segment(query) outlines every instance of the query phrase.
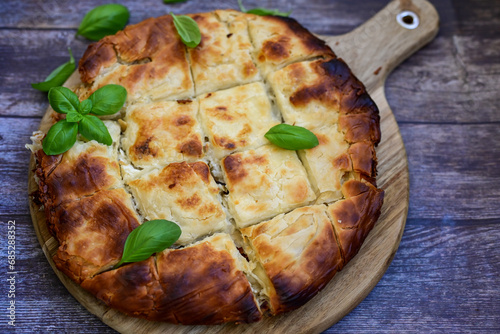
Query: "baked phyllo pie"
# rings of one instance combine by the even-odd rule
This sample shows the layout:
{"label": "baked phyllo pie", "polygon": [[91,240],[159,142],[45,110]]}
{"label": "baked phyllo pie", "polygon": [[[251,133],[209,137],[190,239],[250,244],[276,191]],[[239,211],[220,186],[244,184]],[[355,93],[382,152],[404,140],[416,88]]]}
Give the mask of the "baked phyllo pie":
{"label": "baked phyllo pie", "polygon": [[[218,10],[210,13],[190,14],[201,30],[201,43],[192,49],[183,44],[169,15],[148,19],[90,45],[78,64],[82,82],[72,89],[82,101],[103,85],[118,84],[126,88],[128,95],[125,105],[105,121],[114,142],[109,146],[80,137],[72,148],[63,154],[49,156],[40,148],[45,132],[38,131],[31,146],[36,162],[37,198],[45,212],[49,229],[59,245],[52,255],[57,268],[109,306],[130,316],[178,324],[207,325],[229,322],[248,323],[295,309],[314,298],[356,254],[379,217],[384,193],[376,185],[376,146],[380,140],[379,113],[365,88],[327,45],[291,18],[246,14],[231,10]],[[172,246],[141,261],[119,265],[127,238],[134,229],[148,226],[148,220],[167,219],[181,227],[180,237]],[[305,127],[319,140],[316,147],[296,151],[280,148],[265,137],[270,128],[281,123]],[[46,129],[64,114],[46,118],[41,128]]]}

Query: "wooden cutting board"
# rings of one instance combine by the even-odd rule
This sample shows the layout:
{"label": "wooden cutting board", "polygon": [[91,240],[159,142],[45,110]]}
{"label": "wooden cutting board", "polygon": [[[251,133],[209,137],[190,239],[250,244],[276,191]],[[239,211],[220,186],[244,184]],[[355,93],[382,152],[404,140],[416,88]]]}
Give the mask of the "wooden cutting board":
{"label": "wooden cutting board", "polygon": [[[73,296],[92,313],[117,331],[124,333],[237,333],[317,333],[326,329],[341,319],[359,304],[368,294],[381,278],[391,262],[398,247],[405,225],[409,202],[409,181],[407,157],[402,139],[395,119],[385,97],[384,84],[389,73],[401,62],[434,38],[437,33],[439,20],[437,12],[432,5],[423,0],[397,0],[391,2],[371,19],[350,33],[339,36],[322,36],[339,56],[346,61],[354,73],[366,86],[370,94],[380,109],[382,140],[377,150],[379,175],[377,180],[379,186],[385,190],[385,200],[380,218],[358,254],[316,297],[298,310],[279,316],[265,319],[258,323],[247,325],[239,325],[229,324],[217,326],[181,326],[148,321],[129,317],[110,308],[85,291],[56,269],[52,259],[58,245],[56,240],[48,232],[43,212],[39,210],[39,206],[30,199],[30,210],[35,230],[45,255],[57,275]],[[30,165],[29,180],[29,192],[36,190],[37,186],[33,178],[34,160],[32,156]],[[79,83],[79,73],[75,72],[64,85],[71,88]],[[45,130],[49,124],[48,111],[42,121],[40,127]],[[405,11],[412,11],[417,16],[405,15]]]}

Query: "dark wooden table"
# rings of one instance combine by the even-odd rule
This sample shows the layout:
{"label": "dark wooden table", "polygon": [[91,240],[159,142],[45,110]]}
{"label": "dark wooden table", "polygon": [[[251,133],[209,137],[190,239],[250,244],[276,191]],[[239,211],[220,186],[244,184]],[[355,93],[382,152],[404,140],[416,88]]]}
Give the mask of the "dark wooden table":
{"label": "dark wooden table", "polygon": [[[440,32],[435,40],[397,68],[386,82],[386,95],[398,121],[407,150],[410,169],[410,207],[405,231],[398,251],[386,274],[363,302],[341,321],[329,329],[327,333],[406,332],[500,332],[500,2],[473,0],[433,0],[441,18]],[[0,5],[0,190],[0,332],[111,333],[115,332],[90,313],[71,296],[57,278],[45,258],[33,230],[27,202],[28,163],[30,154],[24,147],[32,131],[36,130],[48,104],[46,95],[31,88],[30,83],[42,80],[53,69],[68,59],[66,47],[71,46],[77,60],[90,42],[73,35],[85,12],[107,1],[29,0],[1,0]],[[259,0],[258,5],[294,10],[293,16],[315,33],[334,35],[348,32],[368,19],[386,5],[386,0],[343,1],[339,0]],[[164,5],[161,0],[119,1],[131,9],[131,23],[172,11],[179,13],[206,11],[218,8],[236,8],[236,0],[213,1],[189,0],[184,4]],[[8,263],[8,221],[15,221],[16,231],[15,295],[16,317],[15,328],[7,325],[9,300]],[[247,7],[253,7],[257,2],[248,0]]]}

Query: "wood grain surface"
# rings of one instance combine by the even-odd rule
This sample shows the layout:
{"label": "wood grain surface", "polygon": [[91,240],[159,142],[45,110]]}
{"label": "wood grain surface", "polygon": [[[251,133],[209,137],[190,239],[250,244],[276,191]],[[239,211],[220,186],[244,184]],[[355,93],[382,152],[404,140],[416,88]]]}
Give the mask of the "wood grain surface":
{"label": "wood grain surface", "polygon": [[[500,76],[500,2],[485,0],[431,0],[440,15],[440,31],[436,39],[396,68],[386,81],[385,94],[397,120],[407,150],[410,176],[410,204],[406,226],[399,249],[384,276],[363,302],[339,322],[324,331],[328,333],[394,333],[409,332],[442,333],[498,333],[500,329],[500,186],[500,95],[497,90]],[[6,312],[0,318],[0,332],[75,333],[116,333],[97,317],[91,314],[67,292],[48,263],[39,245],[32,225],[26,196],[28,179],[27,170],[30,154],[24,147],[32,131],[36,130],[48,104],[46,94],[33,90],[28,83],[42,80],[53,69],[67,60],[67,47],[71,46],[78,59],[90,42],[73,36],[84,12],[108,1],[94,0],[79,2],[64,0],[4,0],[0,6],[0,224],[0,308],[4,310],[8,307],[7,262],[7,221],[16,220],[16,328],[8,326]],[[293,16],[313,32],[323,35],[339,35],[349,32],[370,18],[387,4],[387,0],[278,0],[256,1],[246,0],[247,7],[262,6],[294,10]],[[131,23],[169,12],[184,13],[236,7],[235,1],[195,1],[165,6],[158,0],[118,1],[131,9]]]}

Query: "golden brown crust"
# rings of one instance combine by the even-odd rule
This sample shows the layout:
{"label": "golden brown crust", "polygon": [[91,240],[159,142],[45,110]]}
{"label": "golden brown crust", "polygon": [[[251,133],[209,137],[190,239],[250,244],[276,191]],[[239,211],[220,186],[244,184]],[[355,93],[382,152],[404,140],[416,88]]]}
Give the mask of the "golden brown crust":
{"label": "golden brown crust", "polygon": [[196,88],[196,94],[198,95],[254,81],[260,79],[260,75],[250,55],[253,48],[250,42],[245,15],[235,11],[218,11],[214,12],[189,15],[198,23],[201,34],[201,42],[197,47],[188,49],[191,67]]}
{"label": "golden brown crust", "polygon": [[159,283],[157,270],[156,270],[154,258],[151,257],[144,261],[125,265],[117,269],[105,272],[83,281],[81,286],[103,301],[107,305],[127,314],[134,316],[148,319],[156,316],[155,312],[156,302],[164,292]]}
{"label": "golden brown crust", "polygon": [[344,133],[346,142],[355,143],[365,141],[374,143],[375,145],[379,143],[381,137],[379,124],[380,120],[378,113],[372,112],[361,114],[343,114],[339,115],[339,128]]}
{"label": "golden brown crust", "polygon": [[181,228],[182,234],[177,243],[186,244],[204,235],[225,229],[227,225],[223,208],[217,197],[219,189],[209,172],[209,167],[203,162],[197,162],[189,164],[185,162],[170,164],[163,168],[143,175],[138,179],[129,182],[130,189],[136,200],[140,210],[146,220],[165,219],[176,222]]}
{"label": "golden brown crust", "polygon": [[106,37],[90,46],[80,60],[79,67],[82,82],[89,85],[79,92],[82,97],[86,97],[103,85],[112,83],[122,85],[128,90],[128,98],[135,99],[146,96],[156,99],[169,97],[182,98],[194,95],[194,88],[191,76],[185,48],[176,31],[170,14],[156,18],[151,18],[137,24],[128,26],[123,30],[114,35]]}
{"label": "golden brown crust", "polygon": [[242,228],[271,217],[277,214],[288,211],[300,206],[309,204],[314,200],[315,196],[303,166],[294,151],[285,150],[273,145],[266,145],[256,149],[232,154],[223,159],[222,165],[227,188],[229,192],[227,199],[229,210],[233,215],[238,227]]}
{"label": "golden brown crust", "polygon": [[[342,59],[333,58],[328,60],[319,60],[308,62],[294,63],[270,75],[269,80],[282,110],[285,121],[290,124],[294,124],[311,128],[315,128],[330,123],[336,123],[342,117],[346,115],[364,115],[356,118],[357,129],[355,133],[344,127],[354,120],[344,117],[340,125],[344,131],[349,131],[349,141],[370,138],[377,144],[380,138],[379,133],[371,123],[379,120],[378,109],[367,93],[362,83],[355,77]],[[324,115],[330,115],[326,121]]]}
{"label": "golden brown crust", "polygon": [[311,59],[321,56],[326,58],[335,56],[332,50],[326,45],[324,41],[317,38],[301,25],[293,18],[278,16],[268,16],[248,15],[250,35],[255,46],[254,57],[264,75],[285,65],[293,62]]}
{"label": "golden brown crust", "polygon": [[295,309],[306,303],[320,291],[342,267],[342,260],[341,255],[330,220],[326,214],[326,207],[321,205],[298,208],[285,215],[280,215],[269,221],[243,229],[242,234],[247,239],[255,253],[252,255],[264,268],[273,285],[269,295],[271,311],[274,315]]}
{"label": "golden brown crust", "polygon": [[139,225],[139,219],[133,207],[130,196],[122,188],[112,190],[103,190],[89,197],[63,204],[52,211],[50,218],[50,222],[52,230],[60,244],[59,248],[53,259],[57,267],[74,281],[79,282],[91,277],[97,273],[107,269],[118,262],[121,257],[125,241],[130,232]]}
{"label": "golden brown crust", "polygon": [[85,196],[91,195],[100,190],[106,189],[115,188],[121,185],[121,180],[118,162],[113,157],[109,157],[109,149],[104,145],[93,142],[84,143],[78,142],[71,150],[62,155],[48,156],[41,149],[36,152],[36,157],[37,167],[35,171],[38,178],[40,197],[41,202],[44,204],[46,210],[50,210],[62,203],[75,200]]}
{"label": "golden brown crust", "polygon": [[153,103],[137,104],[128,108],[125,118],[127,125],[122,141],[123,147],[128,157],[134,165],[143,168],[152,166],[157,167],[173,162],[186,161],[195,161],[203,157],[203,146],[201,128],[197,120],[198,106],[198,101],[184,101],[180,103],[176,101],[162,101]]}
{"label": "golden brown crust", "polygon": [[167,250],[158,255],[157,262],[160,283],[164,291],[164,295],[160,298],[157,308],[159,316],[156,320],[169,319],[170,322],[185,324],[217,324],[228,322],[248,323],[259,321],[262,315],[254,297],[250,285],[243,272],[238,269],[237,260],[234,256],[235,246],[231,242],[233,251],[222,249],[214,244],[222,235],[215,236],[191,247],[175,250]]}
{"label": "golden brown crust", "polygon": [[368,234],[372,229],[380,214],[384,196],[384,191],[376,188],[369,183],[355,180],[350,180],[343,184],[342,189],[345,199],[334,203],[328,206],[328,213],[331,217],[334,228],[341,247],[343,259],[345,264],[351,260],[358,252]]}

